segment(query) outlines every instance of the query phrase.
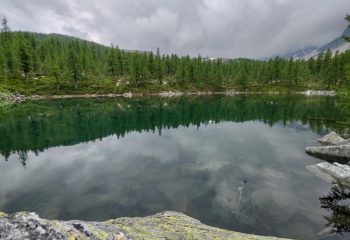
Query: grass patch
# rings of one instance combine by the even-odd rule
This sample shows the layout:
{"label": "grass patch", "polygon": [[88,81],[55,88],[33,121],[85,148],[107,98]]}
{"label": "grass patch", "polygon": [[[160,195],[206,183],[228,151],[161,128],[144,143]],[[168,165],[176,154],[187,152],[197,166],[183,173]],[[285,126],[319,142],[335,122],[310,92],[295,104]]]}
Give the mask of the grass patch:
{"label": "grass patch", "polygon": [[[143,94],[156,93],[164,91],[198,92],[211,92],[238,91],[261,92],[301,92],[309,89],[316,90],[328,90],[327,86],[318,81],[297,85],[290,85],[279,83],[256,85],[238,86],[233,83],[227,83],[222,86],[216,86],[209,82],[207,83],[179,83],[171,78],[166,78],[160,84],[158,81],[140,82],[135,85],[130,84],[126,79],[122,81],[118,80],[118,84],[111,78],[107,77],[87,78],[79,80],[76,84],[68,80],[57,80],[51,77],[42,76],[40,77],[34,77],[30,78],[27,84],[23,79],[9,80],[2,80],[0,83],[0,92],[7,93],[16,93],[28,96],[31,95],[44,95],[48,96],[53,95],[70,95],[93,94],[105,94],[114,93],[119,94],[129,92]],[[342,96],[350,98],[350,90],[342,88],[331,88],[335,90]]]}

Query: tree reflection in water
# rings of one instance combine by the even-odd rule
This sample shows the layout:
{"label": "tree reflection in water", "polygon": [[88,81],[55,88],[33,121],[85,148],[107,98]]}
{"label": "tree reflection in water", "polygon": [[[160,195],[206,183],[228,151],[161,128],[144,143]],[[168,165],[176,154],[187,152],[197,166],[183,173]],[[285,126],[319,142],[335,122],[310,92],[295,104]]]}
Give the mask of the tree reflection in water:
{"label": "tree reflection in water", "polygon": [[319,198],[321,203],[321,207],[330,211],[330,216],[324,216],[327,221],[326,225],[331,228],[333,233],[344,234],[342,233],[350,232],[350,188],[338,182],[332,187],[331,191],[327,196]]}
{"label": "tree reflection in water", "polygon": [[24,165],[27,158],[26,154],[31,151],[37,154],[49,148],[60,146],[69,146],[96,140],[113,135],[122,138],[129,133],[136,131],[141,132],[146,131],[153,132],[158,131],[160,135],[163,129],[174,129],[180,126],[187,127],[191,125],[201,126],[212,122],[216,123],[229,121],[234,122],[260,121],[271,126],[281,124],[294,128],[311,129],[316,132],[332,130],[339,132],[346,132],[350,125],[350,112],[343,108],[337,108],[340,99],[324,97],[307,98],[301,95],[274,95],[224,96],[216,95],[214,96],[184,96],[176,98],[147,98],[149,97],[127,99],[123,98],[75,99],[69,99],[34,101],[29,101],[16,105],[0,108],[0,155],[7,159],[13,154],[18,154],[20,162]]}

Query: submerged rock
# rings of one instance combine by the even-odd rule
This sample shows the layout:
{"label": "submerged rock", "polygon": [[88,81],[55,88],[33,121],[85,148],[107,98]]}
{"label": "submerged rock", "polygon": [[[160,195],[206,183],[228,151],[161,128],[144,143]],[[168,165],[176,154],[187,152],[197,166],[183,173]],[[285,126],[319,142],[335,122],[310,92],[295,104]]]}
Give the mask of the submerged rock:
{"label": "submerged rock", "polygon": [[307,167],[306,165],[306,169],[313,174],[318,177],[331,184],[333,183],[335,179],[330,174],[323,171],[316,165],[308,165]]}
{"label": "submerged rock", "polygon": [[350,166],[342,164],[336,163],[332,163],[324,162],[322,163],[316,164],[316,167],[320,169],[322,171],[332,176],[336,181],[340,181],[343,184],[347,186],[350,186]]}
{"label": "submerged rock", "polygon": [[263,240],[282,239],[280,238],[259,236],[234,232],[204,225],[199,221],[181,213],[173,212],[165,212],[146,217],[130,218],[121,218],[110,220],[103,222],[65,221],[49,220],[41,219],[37,214],[24,212],[12,214],[8,215],[0,212],[0,239],[12,240],[23,239],[36,239],[40,240],[47,239],[89,239],[120,240],[143,239],[202,239],[200,240],[211,239]]}
{"label": "submerged rock", "polygon": [[350,139],[346,140],[338,135],[334,132],[331,132],[317,141],[325,146],[306,147],[305,149],[306,153],[312,156],[328,161],[321,163],[315,165],[316,169],[312,166],[308,167],[309,170],[326,180],[328,178],[317,172],[317,169],[329,175],[337,181],[339,181],[348,186],[350,186],[350,166],[346,164],[348,164],[350,160]]}

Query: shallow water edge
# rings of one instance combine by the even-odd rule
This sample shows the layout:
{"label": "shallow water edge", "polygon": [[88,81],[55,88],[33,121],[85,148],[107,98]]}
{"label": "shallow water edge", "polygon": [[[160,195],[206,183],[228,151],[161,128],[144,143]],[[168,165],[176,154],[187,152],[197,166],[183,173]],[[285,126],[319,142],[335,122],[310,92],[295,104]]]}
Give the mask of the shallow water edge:
{"label": "shallow water edge", "polygon": [[95,94],[76,94],[54,95],[28,95],[30,96],[11,94],[4,94],[0,93],[1,96],[0,101],[13,102],[21,102],[27,100],[33,100],[56,99],[61,99],[84,98],[102,98],[107,97],[111,98],[120,97],[124,97],[128,98],[135,97],[154,96],[157,97],[165,97],[190,96],[215,95],[225,95],[229,96],[236,95],[244,95],[279,94],[299,94],[309,96],[329,96],[333,97],[337,95],[334,90],[329,91],[327,90],[307,90],[303,92],[296,92],[274,91],[235,91],[233,90],[217,92],[219,91],[194,91],[190,92],[186,91],[179,91],[175,90],[173,91],[169,91],[138,93],[133,92],[117,93]]}

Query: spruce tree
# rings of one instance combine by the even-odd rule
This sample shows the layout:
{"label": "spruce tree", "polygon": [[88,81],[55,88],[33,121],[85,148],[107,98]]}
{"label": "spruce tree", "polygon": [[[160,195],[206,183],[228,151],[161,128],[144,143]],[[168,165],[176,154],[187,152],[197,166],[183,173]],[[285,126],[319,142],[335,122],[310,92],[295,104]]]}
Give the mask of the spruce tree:
{"label": "spruce tree", "polygon": [[30,56],[28,50],[28,48],[26,44],[22,42],[20,48],[20,60],[21,68],[24,74],[26,84],[27,82],[28,84],[28,76],[31,69],[31,63]]}

